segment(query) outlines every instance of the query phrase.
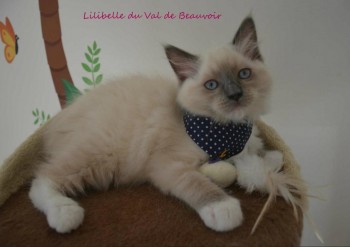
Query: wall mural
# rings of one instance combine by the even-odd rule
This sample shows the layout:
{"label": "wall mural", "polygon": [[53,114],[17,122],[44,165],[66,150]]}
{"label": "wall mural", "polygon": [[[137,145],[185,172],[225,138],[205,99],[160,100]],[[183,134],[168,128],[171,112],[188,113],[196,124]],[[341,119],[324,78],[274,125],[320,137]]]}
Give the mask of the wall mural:
{"label": "wall mural", "polygon": [[8,17],[5,17],[5,25],[4,23],[0,21],[0,27],[1,39],[5,46],[4,49],[4,56],[6,60],[6,61],[11,64],[15,57],[18,53],[18,41],[19,37],[15,34],[13,27]]}
{"label": "wall mural", "polygon": [[[58,0],[53,0],[49,1],[45,0],[39,0],[39,5],[41,20],[41,26],[47,59],[56,93],[61,107],[62,108],[71,103],[77,96],[82,95],[81,91],[75,87],[74,83],[70,74],[62,42],[62,36],[60,22]],[[102,49],[98,47],[96,40],[90,45],[88,45],[85,55],[84,53],[86,61],[81,63],[83,69],[89,74],[86,76],[82,76],[82,80],[88,87],[82,91],[85,92],[86,92],[100,84],[103,78],[103,74],[99,73],[101,67],[99,55]],[[8,63],[12,62],[18,52],[18,37],[14,32],[13,28],[9,19],[6,17],[5,25],[0,21],[1,38],[5,46],[5,57]],[[36,107],[32,112],[34,119],[34,125],[40,126],[50,119],[51,115]]]}
{"label": "wall mural", "polygon": [[82,63],[82,66],[85,71],[91,74],[91,78],[82,76],[83,81],[89,86],[97,87],[96,86],[101,82],[103,78],[103,74],[95,74],[99,72],[100,68],[99,58],[98,56],[102,48],[98,48],[96,41],[94,41],[92,47],[92,49],[89,45],[87,48],[88,53],[85,53],[85,57],[89,65],[85,63]]}

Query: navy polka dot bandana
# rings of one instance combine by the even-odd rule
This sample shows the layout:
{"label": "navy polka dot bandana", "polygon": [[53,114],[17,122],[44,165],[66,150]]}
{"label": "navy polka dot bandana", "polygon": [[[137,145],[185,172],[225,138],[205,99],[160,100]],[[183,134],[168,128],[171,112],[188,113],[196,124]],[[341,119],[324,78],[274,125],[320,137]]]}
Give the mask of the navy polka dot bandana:
{"label": "navy polka dot bandana", "polygon": [[227,124],[220,124],[208,117],[193,115],[185,111],[183,118],[187,133],[197,145],[209,155],[209,163],[213,163],[218,161],[227,159],[241,152],[244,148],[252,132],[252,123],[237,123],[231,122]]}

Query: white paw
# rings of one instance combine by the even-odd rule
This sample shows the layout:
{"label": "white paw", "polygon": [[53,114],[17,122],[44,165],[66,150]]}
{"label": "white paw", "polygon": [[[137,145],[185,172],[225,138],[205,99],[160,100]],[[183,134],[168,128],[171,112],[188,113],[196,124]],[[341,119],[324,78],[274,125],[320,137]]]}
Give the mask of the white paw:
{"label": "white paw", "polygon": [[73,201],[68,204],[56,205],[49,208],[47,215],[48,222],[51,228],[55,229],[57,232],[62,233],[68,233],[77,228],[83,222],[84,216],[84,209],[77,204],[77,203]]}
{"label": "white paw", "polygon": [[269,170],[275,171],[279,171],[282,168],[283,164],[283,155],[280,151],[276,151],[277,150],[273,151],[267,151],[265,155],[264,160],[265,165],[269,168]]}
{"label": "white paw", "polygon": [[229,198],[223,201],[214,202],[207,205],[201,208],[198,212],[200,216],[204,222],[206,226],[216,231],[228,231],[233,229],[241,224],[243,220],[243,214],[241,210],[240,204],[238,200],[234,198]]}

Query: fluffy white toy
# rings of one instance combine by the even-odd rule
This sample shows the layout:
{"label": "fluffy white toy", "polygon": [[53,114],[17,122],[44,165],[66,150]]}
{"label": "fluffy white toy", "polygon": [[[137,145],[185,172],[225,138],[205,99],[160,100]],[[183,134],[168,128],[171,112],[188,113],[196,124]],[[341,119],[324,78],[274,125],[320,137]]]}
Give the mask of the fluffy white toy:
{"label": "fluffy white toy", "polygon": [[199,171],[208,177],[215,183],[221,187],[223,188],[227,187],[232,184],[233,184],[237,177],[237,174],[236,167],[230,163],[225,161],[217,161],[219,162],[211,163],[206,163],[202,165],[199,169]]}

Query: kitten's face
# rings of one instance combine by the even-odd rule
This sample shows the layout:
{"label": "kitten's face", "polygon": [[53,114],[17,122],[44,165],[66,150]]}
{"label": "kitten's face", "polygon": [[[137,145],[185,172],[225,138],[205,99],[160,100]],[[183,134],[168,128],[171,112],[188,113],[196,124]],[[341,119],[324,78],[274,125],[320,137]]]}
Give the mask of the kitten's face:
{"label": "kitten's face", "polygon": [[268,110],[268,102],[271,85],[271,79],[262,61],[262,57],[257,46],[257,36],[254,23],[252,18],[248,17],[242,23],[231,44],[212,51],[203,57],[199,57],[191,54],[172,46],[165,47],[168,59],[178,78],[181,84],[178,95],[178,103],[186,110],[196,115],[206,116],[214,119],[219,122],[226,122],[230,121],[241,122],[247,120],[253,120]]}
{"label": "kitten's face", "polygon": [[183,83],[179,90],[178,97],[178,103],[185,109],[191,112],[191,113],[210,117],[220,122],[235,121],[241,121],[253,119],[266,112],[268,108],[268,102],[271,85],[271,80],[269,75],[263,64],[260,60],[252,60],[246,57],[236,50],[233,45],[228,45],[211,52],[199,60],[198,71],[195,75],[186,79]]}

